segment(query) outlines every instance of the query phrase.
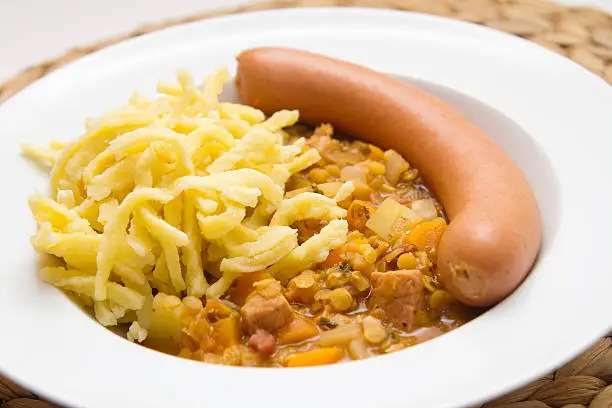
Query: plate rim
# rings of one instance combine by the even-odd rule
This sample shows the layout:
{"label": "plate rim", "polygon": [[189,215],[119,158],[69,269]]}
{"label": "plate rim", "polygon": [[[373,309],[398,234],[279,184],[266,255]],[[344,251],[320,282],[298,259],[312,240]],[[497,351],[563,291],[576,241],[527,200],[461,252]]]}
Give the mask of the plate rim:
{"label": "plate rim", "polygon": [[[324,8],[310,8],[306,9],[296,8],[251,12],[242,14],[225,16],[202,21],[187,23],[172,27],[166,28],[157,32],[130,39],[128,40],[96,52],[59,69],[48,76],[34,83],[18,93],[3,104],[0,108],[0,118],[2,118],[3,113],[16,104],[19,104],[21,99],[27,98],[29,94],[35,93],[45,85],[57,80],[68,71],[76,69],[80,66],[94,62],[98,59],[104,59],[107,52],[120,52],[112,50],[122,49],[122,47],[130,47],[130,44],[137,44],[144,41],[154,41],[150,38],[166,35],[165,33],[185,30],[189,27],[213,24],[222,20],[226,22],[263,18],[272,15],[308,14],[326,13],[333,12],[334,14],[357,15],[367,12],[370,17],[375,14],[379,15],[382,21],[385,15],[393,15],[395,19],[397,15],[403,15],[407,21],[411,19],[419,20],[422,22],[431,22],[432,25],[439,24],[461,27],[464,30],[472,30],[476,34],[476,30],[483,30],[478,33],[495,39],[495,41],[502,38],[506,38],[505,41],[509,41],[508,38],[512,38],[512,41],[522,41],[535,47],[541,48],[524,40],[517,39],[511,36],[485,27],[475,26],[469,23],[432,16],[427,16],[417,13],[409,13],[400,11],[384,10],[375,10],[364,8],[345,8],[339,9],[326,7]],[[323,369],[319,368],[304,370],[307,371],[323,371],[334,372],[339,370],[332,367],[327,367]],[[46,390],[42,393],[49,396],[52,399],[62,401],[66,399],[65,396],[55,396]],[[388,356],[380,357],[372,360],[389,360],[388,357],[392,357],[398,354],[394,353]],[[32,389],[43,389],[33,384],[27,384],[27,381],[20,381],[27,385]],[[547,52],[553,55],[561,61],[562,58],[547,50],[539,49],[538,52]],[[581,345],[580,349],[584,350],[589,344],[585,343]],[[469,403],[479,402],[482,398],[478,398],[474,401],[465,401]],[[228,370],[224,367],[215,367],[215,370]],[[604,335],[609,329],[601,330],[600,335]],[[459,331],[447,334],[443,337],[451,336]],[[569,62],[577,67],[577,65],[569,61],[563,61],[563,65]],[[548,367],[543,371],[546,372],[554,367]],[[378,366],[383,365],[377,363],[370,366]],[[240,370],[249,371],[248,369],[240,368]],[[436,341],[437,339],[426,343],[428,344]],[[530,379],[525,379],[522,383],[526,382]],[[66,400],[69,403],[73,403],[73,401]],[[602,79],[600,83],[605,84]],[[577,347],[575,351],[579,351]]]}

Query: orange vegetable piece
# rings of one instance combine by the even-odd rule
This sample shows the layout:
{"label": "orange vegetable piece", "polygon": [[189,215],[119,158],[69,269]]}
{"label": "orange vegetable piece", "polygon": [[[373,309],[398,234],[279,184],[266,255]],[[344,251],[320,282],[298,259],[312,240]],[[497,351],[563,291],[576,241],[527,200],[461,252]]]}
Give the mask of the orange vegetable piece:
{"label": "orange vegetable piece", "polygon": [[378,147],[374,145],[370,144],[368,146],[370,151],[369,158],[372,160],[383,160],[384,158],[384,152]]}
{"label": "orange vegetable piece", "polygon": [[183,341],[186,346],[193,351],[200,349],[206,352],[214,350],[216,344],[215,339],[212,333],[210,324],[207,319],[205,311],[200,311],[183,330],[184,336]]}
{"label": "orange vegetable piece", "polygon": [[325,269],[330,268],[346,260],[346,251],[342,248],[337,248],[339,249],[332,250],[326,259],[318,265],[320,269]]}
{"label": "orange vegetable piece", "polygon": [[411,244],[420,250],[428,252],[432,252],[437,249],[441,237],[447,226],[446,221],[442,218],[438,217],[430,221],[425,221],[415,225],[408,235],[407,238],[407,243]]}
{"label": "orange vegetable piece", "polygon": [[285,365],[288,367],[300,367],[324,365],[336,363],[344,357],[344,352],[342,349],[335,347],[329,347],[327,348],[320,348],[301,353],[297,353],[291,356],[286,360]]}
{"label": "orange vegetable piece", "polygon": [[270,274],[263,272],[256,272],[252,273],[248,273],[244,274],[237,278],[235,282],[235,286],[230,290],[230,300],[234,303],[239,306],[243,306],[248,295],[252,292],[254,283],[262,280],[272,278]]}
{"label": "orange vegetable piece", "polygon": [[360,200],[354,200],[349,207],[347,216],[347,220],[349,229],[363,232],[366,228],[366,224],[371,214],[375,211],[375,207],[368,203],[364,201]]}
{"label": "orange vegetable piece", "polygon": [[225,348],[235,345],[239,344],[241,340],[241,332],[240,327],[239,320],[236,315],[232,317],[228,317],[217,321],[211,324],[214,329],[214,336],[217,344]]}
{"label": "orange vegetable piece", "polygon": [[204,310],[208,316],[215,315],[217,319],[223,318],[234,315],[237,315],[237,312],[229,307],[221,301],[217,299],[213,298],[208,298],[205,305]]}
{"label": "orange vegetable piece", "polygon": [[298,343],[315,336],[318,334],[318,329],[314,323],[300,316],[295,316],[293,320],[278,332],[278,340],[280,345],[293,344]]}

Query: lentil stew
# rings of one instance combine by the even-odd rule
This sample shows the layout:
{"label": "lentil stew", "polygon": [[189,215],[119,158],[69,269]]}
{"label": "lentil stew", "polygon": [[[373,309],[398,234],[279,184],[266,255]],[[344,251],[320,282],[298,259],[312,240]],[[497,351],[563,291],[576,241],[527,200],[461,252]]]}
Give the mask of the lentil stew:
{"label": "lentil stew", "polygon": [[[240,366],[297,367],[329,364],[347,360],[358,360],[407,348],[452,330],[476,316],[480,310],[461,305],[446,292],[438,280],[436,266],[436,247],[448,223],[443,209],[430,192],[415,168],[393,150],[384,151],[371,144],[334,136],[332,126],[324,124],[313,130],[301,125],[286,129],[285,135],[288,142],[307,135],[307,147],[317,149],[322,158],[318,163],[292,176],[286,186],[286,198],[305,192],[314,192],[333,197],[344,182],[351,181],[355,187],[353,193],[338,205],[348,210],[349,235],[345,244],[331,252],[325,260],[289,279],[260,272],[241,275],[220,299],[187,297],[181,302],[177,297],[156,295],[153,307],[154,313],[167,315],[171,325],[179,315],[181,339],[156,338],[151,332],[143,345],[162,351],[202,362]],[[318,233],[326,222],[319,220],[302,220],[295,223],[300,244]]]}

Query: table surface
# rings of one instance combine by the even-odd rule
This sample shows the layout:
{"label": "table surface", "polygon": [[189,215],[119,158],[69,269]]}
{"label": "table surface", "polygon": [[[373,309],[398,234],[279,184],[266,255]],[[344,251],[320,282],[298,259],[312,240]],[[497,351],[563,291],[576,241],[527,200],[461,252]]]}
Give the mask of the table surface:
{"label": "table surface", "polygon": [[[58,55],[73,47],[86,44],[132,30],[141,24],[160,21],[171,18],[175,18],[213,9],[226,8],[254,2],[247,0],[175,0],[171,1],[125,0],[86,1],[80,0],[0,0],[0,50],[3,56],[0,60],[0,82],[27,67]],[[557,0],[562,3],[593,6],[612,11],[612,0]]]}

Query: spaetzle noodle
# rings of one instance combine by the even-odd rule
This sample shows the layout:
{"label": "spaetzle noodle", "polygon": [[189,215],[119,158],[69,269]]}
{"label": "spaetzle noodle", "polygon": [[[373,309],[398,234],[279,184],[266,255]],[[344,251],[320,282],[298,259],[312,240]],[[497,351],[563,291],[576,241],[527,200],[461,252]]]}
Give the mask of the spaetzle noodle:
{"label": "spaetzle noodle", "polygon": [[[50,257],[56,263],[41,268],[43,280],[72,293],[92,308],[98,321],[107,326],[130,322],[127,338],[141,343],[149,336],[173,329],[163,319],[164,313],[171,313],[177,295],[187,304],[192,297],[220,297],[240,275],[264,270],[285,281],[315,263],[323,261],[330,252],[346,242],[348,231],[345,210],[336,204],[349,196],[354,188],[350,181],[338,188],[334,198],[310,191],[285,199],[285,184],[292,175],[320,161],[318,150],[306,146],[302,138],[288,145],[283,129],[296,123],[299,117],[298,111],[280,111],[268,118],[259,110],[239,104],[219,102],[219,96],[230,75],[226,69],[219,69],[205,80],[201,90],[186,71],[178,72],[176,83],[158,82],[158,98],[148,99],[136,92],[124,106],[87,121],[85,134],[71,143],[51,142],[48,147],[23,145],[23,154],[51,166],[50,179],[51,195],[33,194],[29,201],[30,210],[39,227],[31,243],[37,251]],[[299,245],[297,229],[291,224],[305,219],[316,219],[329,223],[318,233]]]}

